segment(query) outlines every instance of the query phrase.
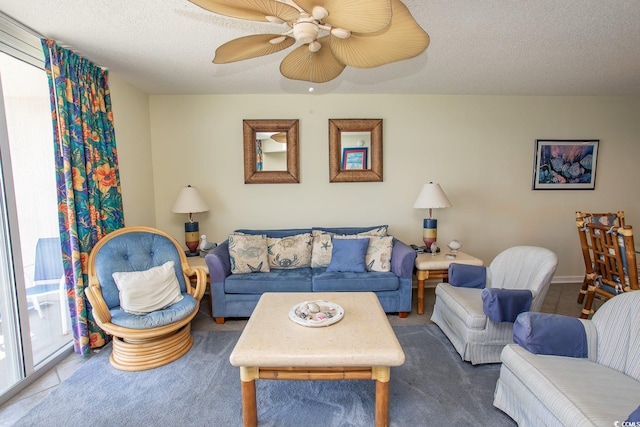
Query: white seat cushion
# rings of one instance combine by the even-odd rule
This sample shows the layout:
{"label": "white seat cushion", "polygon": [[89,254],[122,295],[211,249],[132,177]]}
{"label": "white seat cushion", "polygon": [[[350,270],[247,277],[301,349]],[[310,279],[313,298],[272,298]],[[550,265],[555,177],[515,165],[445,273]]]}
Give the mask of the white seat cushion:
{"label": "white seat cushion", "polygon": [[441,298],[443,303],[449,307],[464,323],[470,329],[483,330],[486,328],[487,318],[483,310],[483,305],[481,295],[482,289],[458,287],[453,286],[447,283],[439,283],[436,288],[436,296]]}
{"label": "white seat cushion", "polygon": [[614,421],[624,421],[638,405],[637,397],[640,393],[640,382],[620,372],[586,359],[556,356],[538,355],[533,354],[516,344],[506,345],[501,356],[503,367],[511,371],[518,380],[547,408],[566,426],[590,425],[601,426],[614,425]]}

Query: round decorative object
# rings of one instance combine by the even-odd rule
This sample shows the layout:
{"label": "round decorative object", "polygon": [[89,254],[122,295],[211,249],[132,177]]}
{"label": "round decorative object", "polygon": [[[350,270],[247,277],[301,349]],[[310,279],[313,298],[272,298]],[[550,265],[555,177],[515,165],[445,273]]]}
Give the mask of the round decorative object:
{"label": "round decorative object", "polygon": [[308,327],[322,327],[331,325],[341,320],[344,315],[344,310],[340,305],[324,300],[316,300],[312,301],[305,301],[292,306],[289,312],[289,318],[296,323]]}
{"label": "round decorative object", "polygon": [[448,247],[449,247],[452,253],[456,253],[461,247],[461,243],[457,240],[453,240],[448,243]]}

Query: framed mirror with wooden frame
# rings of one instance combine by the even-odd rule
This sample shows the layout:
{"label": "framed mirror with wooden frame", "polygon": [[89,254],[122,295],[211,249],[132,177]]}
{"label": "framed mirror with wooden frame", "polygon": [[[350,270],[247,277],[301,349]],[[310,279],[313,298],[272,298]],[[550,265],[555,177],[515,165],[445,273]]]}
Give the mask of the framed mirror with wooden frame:
{"label": "framed mirror with wooden frame", "polygon": [[383,181],[382,119],[329,119],[329,158],[330,182],[379,182]]}
{"label": "framed mirror with wooden frame", "polygon": [[243,120],[244,170],[245,184],[292,183],[299,183],[299,120]]}

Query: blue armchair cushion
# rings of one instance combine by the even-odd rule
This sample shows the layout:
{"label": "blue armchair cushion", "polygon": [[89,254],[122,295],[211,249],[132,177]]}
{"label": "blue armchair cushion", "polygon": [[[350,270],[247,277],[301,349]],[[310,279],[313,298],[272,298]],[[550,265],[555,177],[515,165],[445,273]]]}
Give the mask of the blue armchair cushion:
{"label": "blue armchair cushion", "polygon": [[369,243],[369,238],[353,239],[333,239],[332,240],[332,258],[326,272],[341,272],[366,273],[366,265],[365,261],[366,253]]}
{"label": "blue armchair cushion", "polygon": [[453,286],[483,289],[486,285],[486,267],[482,266],[467,265],[465,264],[453,263],[449,265],[448,273],[449,283]]}
{"label": "blue armchair cushion", "polygon": [[588,357],[587,336],[582,322],[578,318],[553,314],[533,312],[527,312],[519,315],[514,323],[513,334],[514,342],[534,354],[552,355],[582,358]]}
{"label": "blue armchair cushion", "polygon": [[530,310],[532,299],[532,294],[530,290],[524,289],[512,289],[490,288],[484,288],[482,292],[483,310],[486,316],[491,320],[498,323],[503,322],[514,322],[519,314]]}
{"label": "blue armchair cushion", "polygon": [[187,293],[182,293],[183,298],[180,301],[161,310],[154,311],[143,315],[136,315],[126,312],[119,307],[113,308],[109,310],[112,316],[111,323],[122,327],[134,329],[149,329],[163,326],[173,324],[193,313],[198,302],[193,296]]}

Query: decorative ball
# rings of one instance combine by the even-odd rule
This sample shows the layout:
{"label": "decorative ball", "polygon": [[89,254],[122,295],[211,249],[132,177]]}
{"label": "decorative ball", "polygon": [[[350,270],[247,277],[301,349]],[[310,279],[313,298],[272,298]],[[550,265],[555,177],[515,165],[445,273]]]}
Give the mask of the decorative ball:
{"label": "decorative ball", "polygon": [[453,240],[448,243],[448,247],[450,248],[452,252],[457,252],[461,247],[461,243],[457,240]]}

